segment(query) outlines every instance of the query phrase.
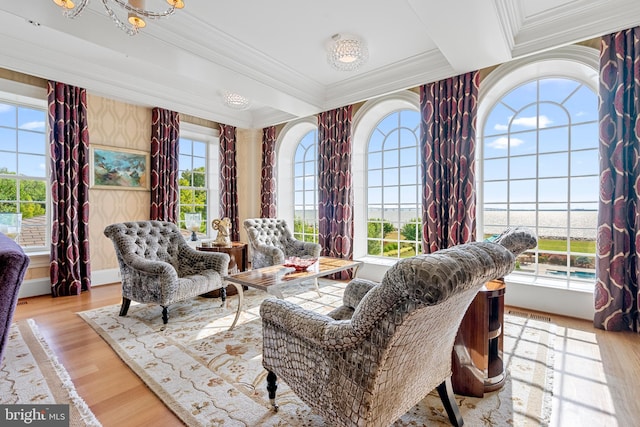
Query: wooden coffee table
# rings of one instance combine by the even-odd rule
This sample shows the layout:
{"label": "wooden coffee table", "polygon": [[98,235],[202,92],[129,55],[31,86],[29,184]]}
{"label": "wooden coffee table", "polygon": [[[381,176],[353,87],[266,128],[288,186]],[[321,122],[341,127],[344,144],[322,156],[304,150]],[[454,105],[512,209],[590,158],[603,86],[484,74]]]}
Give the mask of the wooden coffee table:
{"label": "wooden coffee table", "polygon": [[362,265],[362,261],[355,261],[351,260],[327,257],[319,257],[317,262],[310,267],[305,271],[296,271],[291,267],[286,267],[282,265],[275,265],[242,272],[224,278],[238,289],[238,307],[235,318],[229,330],[234,328],[239,316],[243,302],[243,297],[242,286],[259,289],[269,293],[283,300],[283,295],[281,289],[282,285],[286,285],[297,284],[307,280],[313,279],[318,292],[318,278],[353,268],[353,276],[355,277],[357,269]]}

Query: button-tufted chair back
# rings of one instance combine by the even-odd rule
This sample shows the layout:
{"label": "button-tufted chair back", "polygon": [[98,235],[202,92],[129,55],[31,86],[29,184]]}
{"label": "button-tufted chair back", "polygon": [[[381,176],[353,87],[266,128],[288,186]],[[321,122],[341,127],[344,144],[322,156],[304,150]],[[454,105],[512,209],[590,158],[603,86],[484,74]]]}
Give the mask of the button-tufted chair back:
{"label": "button-tufted chair back", "polygon": [[300,241],[294,238],[285,220],[281,219],[267,218],[255,218],[253,219],[246,219],[243,223],[245,229],[247,233],[252,253],[252,268],[259,268],[283,263],[286,257],[296,256],[299,257],[320,257],[321,247],[318,243]]}
{"label": "button-tufted chair back", "polygon": [[178,256],[180,243],[186,244],[182,235],[176,225],[170,222],[154,221],[136,221],[109,225],[105,230],[105,235],[117,241],[116,248],[125,259],[128,254],[134,254],[151,261],[162,261],[171,264],[178,272],[179,268]]}

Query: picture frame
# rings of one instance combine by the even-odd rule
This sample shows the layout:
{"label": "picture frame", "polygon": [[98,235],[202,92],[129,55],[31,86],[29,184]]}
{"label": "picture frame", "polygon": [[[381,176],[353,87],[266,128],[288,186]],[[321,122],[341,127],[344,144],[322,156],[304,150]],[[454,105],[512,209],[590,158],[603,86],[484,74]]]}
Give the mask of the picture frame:
{"label": "picture frame", "polygon": [[103,189],[132,190],[144,190],[148,191],[150,188],[150,175],[149,171],[150,161],[150,154],[144,151],[115,147],[96,145],[90,145],[90,188]]}

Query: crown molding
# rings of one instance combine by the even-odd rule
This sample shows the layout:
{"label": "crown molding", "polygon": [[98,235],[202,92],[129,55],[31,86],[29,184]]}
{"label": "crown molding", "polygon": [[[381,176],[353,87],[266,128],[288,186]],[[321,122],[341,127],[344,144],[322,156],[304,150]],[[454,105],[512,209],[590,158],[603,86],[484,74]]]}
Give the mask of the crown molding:
{"label": "crown molding", "polygon": [[431,82],[440,80],[456,74],[439,50],[431,51],[367,73],[358,75],[334,85],[328,85],[325,99],[332,100],[323,105],[323,111],[363,101],[406,89],[416,87]]}
{"label": "crown molding", "polygon": [[[598,37],[613,31],[617,31],[636,26],[640,24],[640,2],[636,0],[600,0],[596,2],[588,0],[577,0],[546,11],[526,19],[516,37],[516,43],[513,50],[514,58],[528,55],[552,48]],[[600,18],[594,21],[594,16]]]}

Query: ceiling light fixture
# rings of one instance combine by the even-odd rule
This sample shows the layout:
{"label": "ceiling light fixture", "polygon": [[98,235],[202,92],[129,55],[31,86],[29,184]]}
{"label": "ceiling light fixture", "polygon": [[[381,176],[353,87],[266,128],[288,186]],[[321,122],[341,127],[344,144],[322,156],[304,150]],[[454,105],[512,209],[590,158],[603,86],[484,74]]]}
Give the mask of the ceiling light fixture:
{"label": "ceiling light fixture", "polygon": [[223,94],[223,100],[225,105],[230,108],[238,110],[247,110],[250,106],[250,100],[244,96],[228,91]]}
{"label": "ceiling light fixture", "polygon": [[331,38],[332,40],[328,46],[327,51],[327,60],[330,65],[337,70],[342,71],[355,71],[368,60],[368,50],[366,44],[359,38],[353,35],[339,34],[334,34]]}
{"label": "ceiling light fixture", "polygon": [[[182,9],[184,6],[184,0],[166,0],[170,7],[165,10],[157,11],[146,9],[145,4],[146,0],[101,0],[107,13],[119,28],[132,36],[138,33],[140,29],[146,26],[146,19],[154,20],[169,16],[174,13],[176,9]],[[51,0],[57,5],[63,9],[63,15],[71,19],[75,18],[81,14],[88,4],[89,0],[78,0],[77,6],[72,0]],[[128,15],[126,20],[119,17],[114,6],[119,6],[120,13]]]}

